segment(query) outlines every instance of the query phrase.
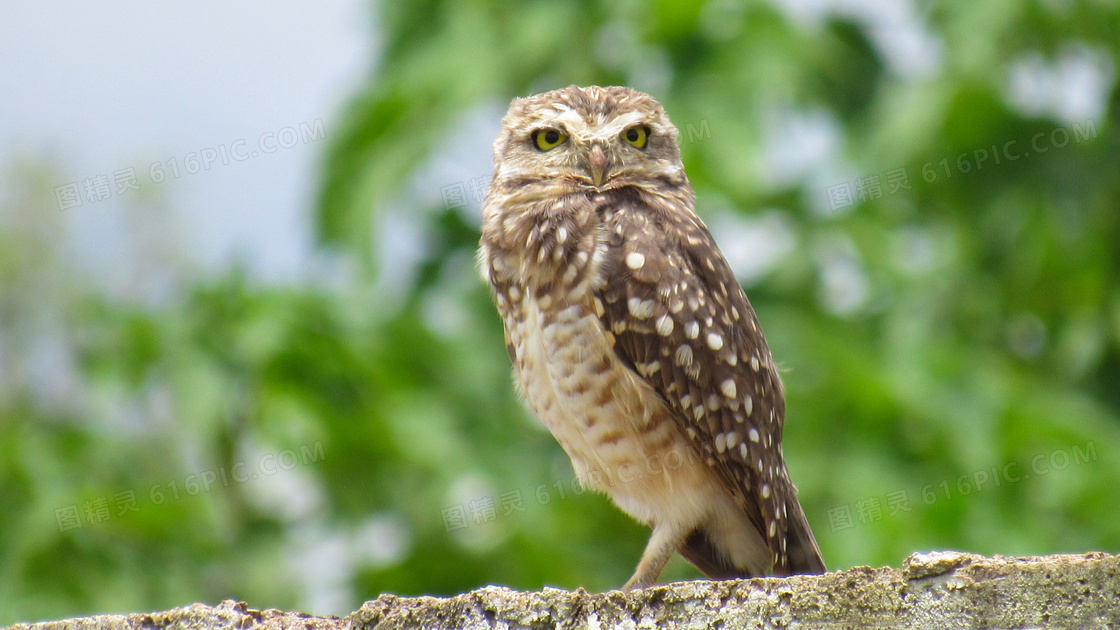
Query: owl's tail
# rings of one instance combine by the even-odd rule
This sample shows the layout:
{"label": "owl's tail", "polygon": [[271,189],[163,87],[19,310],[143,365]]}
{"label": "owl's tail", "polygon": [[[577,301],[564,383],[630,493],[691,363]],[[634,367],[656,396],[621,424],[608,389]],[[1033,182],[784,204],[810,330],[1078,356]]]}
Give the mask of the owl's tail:
{"label": "owl's tail", "polygon": [[819,548],[803,511],[798,501],[787,502],[787,553],[789,564],[787,573],[780,572],[780,567],[774,567],[774,575],[819,574],[827,571]]}
{"label": "owl's tail", "polygon": [[[799,574],[819,574],[827,571],[820,551],[801,507],[796,500],[787,504],[787,516],[788,520],[786,548],[789,564],[771,567],[771,574],[775,576],[785,576]],[[710,578],[717,580],[765,576],[766,570],[759,567],[751,568],[736,567],[732,564],[727,554],[718,549],[704,529],[697,529],[687,537],[678,550],[682,556]]]}

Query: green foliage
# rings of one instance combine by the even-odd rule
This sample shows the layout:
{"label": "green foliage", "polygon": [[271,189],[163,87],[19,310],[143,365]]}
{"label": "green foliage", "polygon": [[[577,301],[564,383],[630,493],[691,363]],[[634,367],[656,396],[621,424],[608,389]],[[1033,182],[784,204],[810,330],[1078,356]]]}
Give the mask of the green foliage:
{"label": "green foliage", "polygon": [[[653,91],[680,129],[684,159],[704,217],[714,225],[779,225],[791,246],[746,285],[786,382],[789,408],[784,452],[829,566],[897,564],[912,551],[951,548],[1009,555],[1120,549],[1120,510],[1112,491],[1120,481],[1120,188],[1120,94],[1112,77],[1102,114],[1074,121],[1010,106],[1007,87],[1012,65],[1034,54],[1051,64],[1071,50],[1094,50],[1116,69],[1120,58],[1120,18],[1097,3],[946,3],[917,18],[939,47],[931,71],[898,70],[866,15],[798,23],[770,4],[665,0],[650,4],[574,1],[513,4],[481,1],[383,3],[381,62],[332,134],[316,217],[322,247],[359,270],[331,287],[259,287],[237,271],[191,284],[170,301],[147,306],[89,291],[77,266],[54,252],[44,182],[23,171],[0,228],[0,623],[82,614],[147,610],[232,597],[257,605],[337,613],[381,592],[451,594],[492,582],[530,590],[546,585],[604,591],[625,581],[648,535],[601,497],[579,492],[564,453],[517,402],[497,316],[472,268],[477,235],[468,212],[439,207],[439,191],[416,188],[469,113],[516,96],[570,84],[627,84]],[[832,120],[839,148],[831,159],[806,169],[766,157],[805,142],[790,120]],[[408,218],[427,243],[414,269],[369,247],[393,212]],[[878,175],[882,194],[833,210],[830,193]],[[46,378],[34,361],[49,340],[63,350],[51,369],[73,379]],[[475,523],[470,502],[491,497],[495,518]],[[59,510],[76,507],[83,526],[63,528]],[[524,510],[503,514],[501,495],[516,492]],[[86,510],[105,498],[109,516],[92,523]],[[907,189],[891,190],[889,174],[905,168]],[[697,576],[678,559],[665,579]],[[448,532],[460,506],[466,525]],[[735,236],[714,230],[726,250]]]}

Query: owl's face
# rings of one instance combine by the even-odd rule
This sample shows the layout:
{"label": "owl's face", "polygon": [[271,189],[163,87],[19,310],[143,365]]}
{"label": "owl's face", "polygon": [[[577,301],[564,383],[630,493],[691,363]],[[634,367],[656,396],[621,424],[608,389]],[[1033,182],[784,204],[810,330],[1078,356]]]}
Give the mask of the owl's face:
{"label": "owl's face", "polygon": [[539,182],[562,186],[573,192],[584,190],[602,191],[629,186],[639,186],[653,179],[664,178],[678,182],[684,179],[677,140],[678,131],[667,118],[660,104],[647,95],[625,87],[570,87],[515,100],[503,121],[503,129],[494,146],[496,160],[495,181],[518,186]]}

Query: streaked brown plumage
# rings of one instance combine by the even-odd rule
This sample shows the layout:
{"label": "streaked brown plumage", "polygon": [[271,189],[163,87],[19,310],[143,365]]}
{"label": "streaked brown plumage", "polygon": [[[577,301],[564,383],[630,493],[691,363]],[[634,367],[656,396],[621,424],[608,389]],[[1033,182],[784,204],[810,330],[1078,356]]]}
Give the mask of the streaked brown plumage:
{"label": "streaked brown plumage", "polygon": [[571,87],[513,101],[495,145],[495,173],[484,206],[479,267],[493,288],[519,390],[572,459],[575,470],[587,485],[606,493],[625,511],[654,530],[628,588],[652,585],[675,550],[712,578],[824,572],[824,564],[787,472],[781,449],[784,408],[784,390],[751,305],[694,207],[694,195],[680,161],[676,130],[655,99],[626,87]]}

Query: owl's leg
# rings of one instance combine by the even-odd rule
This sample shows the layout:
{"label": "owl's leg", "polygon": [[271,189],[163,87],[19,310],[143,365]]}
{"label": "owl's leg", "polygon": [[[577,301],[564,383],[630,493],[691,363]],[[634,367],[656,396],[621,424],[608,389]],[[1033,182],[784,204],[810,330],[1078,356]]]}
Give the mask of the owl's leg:
{"label": "owl's leg", "polygon": [[656,583],[664,567],[672,555],[683,542],[686,537],[680,530],[668,524],[663,523],[655,526],[650,539],[634,574],[623,587],[624,591],[652,586]]}

